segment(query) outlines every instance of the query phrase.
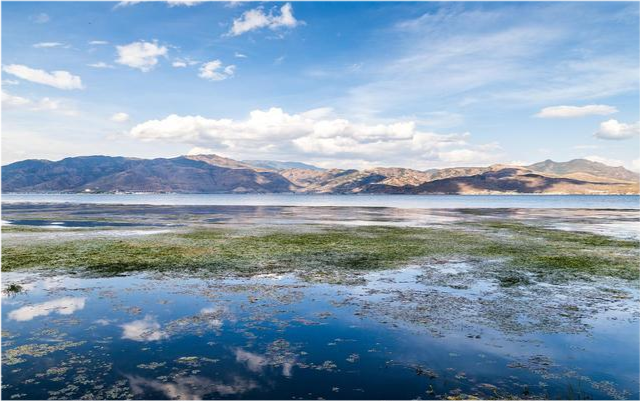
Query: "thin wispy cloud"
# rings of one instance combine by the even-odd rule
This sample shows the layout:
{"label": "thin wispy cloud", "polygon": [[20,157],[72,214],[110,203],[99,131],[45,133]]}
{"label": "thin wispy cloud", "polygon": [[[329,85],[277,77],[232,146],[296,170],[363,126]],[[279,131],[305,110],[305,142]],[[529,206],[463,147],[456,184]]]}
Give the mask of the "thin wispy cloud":
{"label": "thin wispy cloud", "polygon": [[82,89],[84,88],[80,77],[72,74],[67,71],[56,71],[48,72],[44,70],[32,68],[24,65],[14,64],[3,66],[3,71],[24,80],[40,84],[46,85],[65,90]]}
{"label": "thin wispy cloud", "polygon": [[617,113],[618,111],[616,107],[605,105],[588,105],[584,106],[556,106],[546,107],[536,114],[535,117],[544,118],[569,118],[582,117],[592,115],[607,115]]}
{"label": "thin wispy cloud", "polygon": [[65,47],[66,45],[62,43],[58,42],[42,42],[34,44],[33,43],[32,47],[37,48],[48,48],[61,47]]}

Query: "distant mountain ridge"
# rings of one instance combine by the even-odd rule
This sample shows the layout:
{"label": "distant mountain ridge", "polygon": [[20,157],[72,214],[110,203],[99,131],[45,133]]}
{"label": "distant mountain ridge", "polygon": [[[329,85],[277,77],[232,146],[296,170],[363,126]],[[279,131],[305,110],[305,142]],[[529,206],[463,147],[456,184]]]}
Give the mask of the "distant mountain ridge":
{"label": "distant mountain ridge", "polygon": [[12,163],[2,167],[2,192],[147,192],[208,193],[313,193],[336,194],[371,193],[406,194],[505,194],[528,193],[551,194],[638,194],[639,175],[622,167],[614,167],[584,159],[577,159],[566,162],[545,161],[527,166],[496,165],[485,167],[467,167],[420,170],[381,167],[364,170],[346,169],[323,169],[303,163],[256,160],[239,161],[211,154],[152,159],[100,156],[71,157],[59,161],[37,160],[33,159]]}

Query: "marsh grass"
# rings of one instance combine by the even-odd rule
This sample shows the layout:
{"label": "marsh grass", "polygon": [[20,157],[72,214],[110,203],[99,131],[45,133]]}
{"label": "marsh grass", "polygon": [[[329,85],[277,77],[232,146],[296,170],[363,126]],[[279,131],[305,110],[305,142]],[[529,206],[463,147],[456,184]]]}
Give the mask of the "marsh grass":
{"label": "marsh grass", "polygon": [[521,272],[526,271],[542,279],[563,280],[575,274],[609,276],[633,280],[638,279],[638,242],[611,238],[595,234],[554,230],[510,221],[479,222],[467,227],[431,228],[366,226],[318,228],[311,231],[299,231],[289,228],[272,228],[258,231],[200,228],[187,232],[178,232],[141,237],[107,238],[4,245],[2,271],[30,268],[69,268],[101,274],[113,274],[149,270],[168,272],[216,272],[255,273],[296,271],[323,272],[372,270],[399,266],[422,260],[458,257],[497,261],[493,273],[502,286],[526,285],[530,279]]}

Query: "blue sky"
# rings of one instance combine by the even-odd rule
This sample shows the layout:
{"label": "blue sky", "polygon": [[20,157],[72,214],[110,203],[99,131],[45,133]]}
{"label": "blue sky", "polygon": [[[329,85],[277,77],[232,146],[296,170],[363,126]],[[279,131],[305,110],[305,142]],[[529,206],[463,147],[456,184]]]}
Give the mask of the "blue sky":
{"label": "blue sky", "polygon": [[537,162],[549,158],[561,161],[583,157],[640,170],[639,107],[639,2],[580,3],[546,2],[515,3],[221,2],[172,1],[168,2],[2,2],[2,163],[29,158],[61,159],[68,156],[102,154],[151,158],[211,152],[238,159],[301,160],[327,167],[397,166],[419,168]]}

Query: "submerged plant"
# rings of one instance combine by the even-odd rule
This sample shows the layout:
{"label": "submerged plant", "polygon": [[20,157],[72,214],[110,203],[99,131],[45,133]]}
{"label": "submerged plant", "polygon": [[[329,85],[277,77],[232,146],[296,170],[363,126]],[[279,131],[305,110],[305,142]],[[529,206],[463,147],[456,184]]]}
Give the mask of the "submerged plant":
{"label": "submerged plant", "polygon": [[15,283],[12,283],[8,285],[3,289],[3,293],[4,293],[9,296],[14,296],[21,293],[25,291],[23,286],[19,284]]}

